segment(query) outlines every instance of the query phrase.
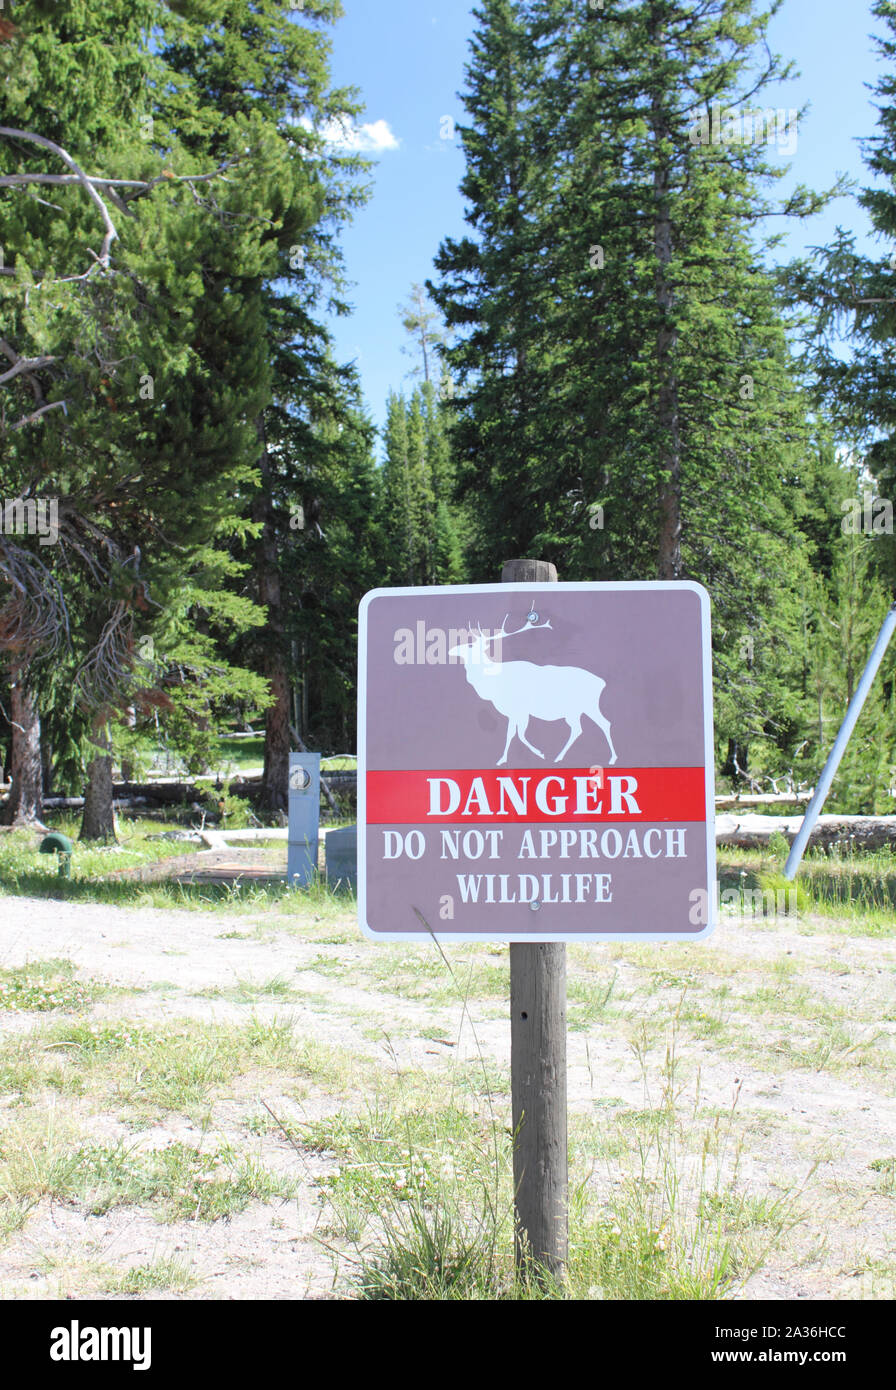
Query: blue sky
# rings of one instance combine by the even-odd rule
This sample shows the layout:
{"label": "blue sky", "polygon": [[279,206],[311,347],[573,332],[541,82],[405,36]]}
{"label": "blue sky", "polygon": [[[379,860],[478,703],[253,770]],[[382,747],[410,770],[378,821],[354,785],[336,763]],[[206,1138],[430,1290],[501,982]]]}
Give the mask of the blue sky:
{"label": "blue sky", "polygon": [[[377,424],[383,424],[388,389],[410,388],[413,360],[401,351],[408,343],[396,307],[407,299],[411,285],[432,275],[432,261],[442,238],[464,233],[463,200],[457,188],[465,167],[458,139],[442,139],[443,117],[464,120],[459,99],[474,21],[468,0],[343,0],[346,13],[331,32],[333,84],[357,86],[366,108],[360,121],[371,128],[362,134],[375,159],[372,198],[342,238],[354,314],[333,324],[338,357],[358,363],[366,401]],[[786,0],[769,28],[773,50],[795,62],[801,76],[762,96],[762,106],[811,107],[800,126],[789,182],[827,188],[841,171],[867,183],[857,138],[874,134],[876,118],[872,95],[864,84],[875,82],[881,69],[869,35],[883,29],[864,0]],[[805,247],[826,242],[838,223],[857,232],[859,247],[872,248],[867,217],[852,199],[843,198],[812,220],[795,225],[779,255],[797,254]]]}

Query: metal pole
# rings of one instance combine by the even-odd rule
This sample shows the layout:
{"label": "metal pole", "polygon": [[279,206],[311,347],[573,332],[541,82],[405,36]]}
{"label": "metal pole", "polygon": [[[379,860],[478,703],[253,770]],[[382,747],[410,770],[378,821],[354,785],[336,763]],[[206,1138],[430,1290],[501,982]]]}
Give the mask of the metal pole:
{"label": "metal pole", "polygon": [[850,703],[844,720],[807,809],[799,832],[791,848],[785,868],[785,878],[791,880],[795,877],[806,847],[869,691],[896,627],[896,603],[894,603],[886,617],[857,688]]}

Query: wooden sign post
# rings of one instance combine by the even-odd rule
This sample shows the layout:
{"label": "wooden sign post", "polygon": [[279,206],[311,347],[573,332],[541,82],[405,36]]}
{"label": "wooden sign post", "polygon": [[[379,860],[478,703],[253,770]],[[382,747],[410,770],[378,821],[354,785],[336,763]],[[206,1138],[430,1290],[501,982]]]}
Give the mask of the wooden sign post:
{"label": "wooden sign post", "polygon": [[[567,1065],[566,1060],[566,943],[554,942],[515,942],[510,945],[511,1071],[514,1182],[516,1225],[515,1255],[518,1272],[542,1268],[560,1280],[565,1272],[568,1249]],[[548,562],[522,559],[504,563],[501,582],[558,582],[556,567]]]}

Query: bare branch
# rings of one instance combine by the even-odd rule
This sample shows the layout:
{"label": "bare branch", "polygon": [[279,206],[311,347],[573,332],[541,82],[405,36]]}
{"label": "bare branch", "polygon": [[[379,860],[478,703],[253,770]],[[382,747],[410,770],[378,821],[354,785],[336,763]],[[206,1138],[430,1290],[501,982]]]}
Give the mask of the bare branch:
{"label": "bare branch", "polygon": [[8,428],[11,430],[17,430],[33,422],[48,412],[57,408],[61,408],[67,415],[67,402],[64,400],[43,404],[36,410],[28,415],[21,418]]}
{"label": "bare branch", "polygon": [[88,703],[94,706],[101,703],[112,704],[120,697],[123,676],[133,669],[133,614],[128,604],[121,599],[115,604],[98,640],[76,676],[76,686]]}
{"label": "bare branch", "polygon": [[[133,188],[142,194],[163,183],[185,182],[189,184],[220,178],[227,182],[224,173],[245,157],[241,155],[225,161],[216,169],[208,173],[177,175],[169,170],[148,180],[130,179],[119,179],[83,174],[58,175],[41,173],[26,173],[0,176],[0,187],[20,187],[33,184],[48,185],[69,185],[86,182],[96,188]],[[7,133],[0,127],[0,134]]]}
{"label": "bare branch", "polygon": [[70,155],[58,144],[36,133],[0,126],[0,135],[8,138],[29,141],[56,154],[72,171],[77,180],[85,189],[99,211],[105,227],[105,233],[98,261],[104,268],[108,268],[112,243],[118,235],[105,204],[94,184]]}
{"label": "bare branch", "polygon": [[[0,651],[15,652],[29,656],[40,648],[54,650],[69,632],[68,615],[60,583],[38,555],[0,532]],[[13,592],[7,594],[2,591],[4,585]]]}
{"label": "bare branch", "polygon": [[0,385],[4,384],[23,372],[28,372],[34,369],[51,364],[59,360],[54,356],[46,356],[38,358],[19,358],[11,369],[0,376]]}

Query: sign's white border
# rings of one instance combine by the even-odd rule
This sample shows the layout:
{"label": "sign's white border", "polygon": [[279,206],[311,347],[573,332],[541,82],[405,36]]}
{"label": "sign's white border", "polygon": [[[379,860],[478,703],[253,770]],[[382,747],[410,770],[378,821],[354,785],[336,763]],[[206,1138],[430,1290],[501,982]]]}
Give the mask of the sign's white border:
{"label": "sign's white border", "polygon": [[[358,920],[365,937],[382,941],[417,941],[434,939],[440,942],[608,942],[695,941],[707,938],[717,927],[714,756],[710,619],[710,596],[704,587],[694,581],[671,581],[526,583],[380,588],[364,594],[359,606],[357,825],[358,839]],[[452,595],[465,599],[485,594],[518,592],[537,593],[639,591],[678,590],[687,589],[697,594],[701,604],[707,852],[708,922],[700,931],[673,930],[646,932],[603,933],[553,932],[504,933],[413,930],[407,932],[374,930],[367,922],[366,724],[367,720],[367,609],[379,597],[424,597],[430,595]]]}

